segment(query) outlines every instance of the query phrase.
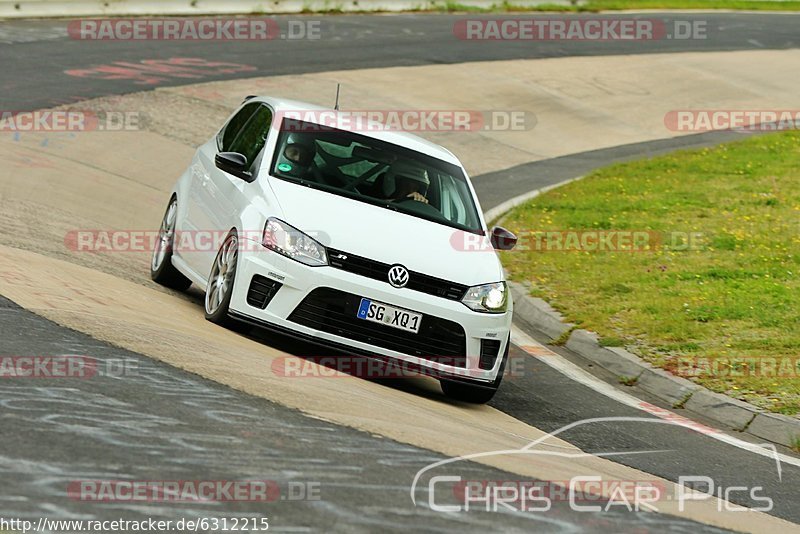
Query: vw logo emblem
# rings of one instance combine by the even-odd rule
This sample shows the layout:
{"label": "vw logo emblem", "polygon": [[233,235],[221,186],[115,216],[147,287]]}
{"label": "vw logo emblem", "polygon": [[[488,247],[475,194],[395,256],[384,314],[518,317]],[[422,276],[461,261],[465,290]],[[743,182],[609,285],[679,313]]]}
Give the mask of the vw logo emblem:
{"label": "vw logo emblem", "polygon": [[407,269],[401,265],[395,265],[390,268],[388,275],[388,280],[391,285],[397,288],[405,287],[409,280],[409,273]]}

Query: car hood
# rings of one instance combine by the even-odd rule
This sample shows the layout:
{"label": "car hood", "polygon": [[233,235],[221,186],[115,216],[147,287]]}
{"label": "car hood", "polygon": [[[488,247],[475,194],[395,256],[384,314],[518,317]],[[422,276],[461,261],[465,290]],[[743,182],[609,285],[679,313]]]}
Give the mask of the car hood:
{"label": "car hood", "polygon": [[502,266],[487,237],[474,235],[451,227],[374,205],[271,177],[270,183],[282,212],[282,220],[315,238],[325,246],[388,264],[400,264],[412,271],[467,285],[475,285],[503,280]]}

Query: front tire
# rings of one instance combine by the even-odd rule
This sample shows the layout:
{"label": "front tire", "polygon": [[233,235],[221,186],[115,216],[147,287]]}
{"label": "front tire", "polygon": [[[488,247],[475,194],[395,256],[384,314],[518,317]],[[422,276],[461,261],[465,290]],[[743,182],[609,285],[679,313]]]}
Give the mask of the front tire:
{"label": "front tire", "polygon": [[180,291],[188,289],[192,282],[175,268],[171,261],[173,252],[177,214],[177,198],[173,195],[164,215],[152,256],[150,270],[151,279],[161,285]]}
{"label": "front tire", "polygon": [[236,231],[232,230],[225,239],[216,256],[208,280],[205,297],[205,319],[222,326],[231,326],[235,323],[228,315],[230,302],[232,297],[237,264],[239,243]]}

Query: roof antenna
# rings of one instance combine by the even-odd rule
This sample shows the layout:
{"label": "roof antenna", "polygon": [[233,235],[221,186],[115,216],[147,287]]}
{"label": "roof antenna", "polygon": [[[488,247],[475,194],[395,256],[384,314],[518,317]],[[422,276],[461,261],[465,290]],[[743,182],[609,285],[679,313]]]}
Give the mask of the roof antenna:
{"label": "roof antenna", "polygon": [[338,83],[337,82],[336,98],[334,110],[338,111],[339,109],[339,102],[340,84]]}

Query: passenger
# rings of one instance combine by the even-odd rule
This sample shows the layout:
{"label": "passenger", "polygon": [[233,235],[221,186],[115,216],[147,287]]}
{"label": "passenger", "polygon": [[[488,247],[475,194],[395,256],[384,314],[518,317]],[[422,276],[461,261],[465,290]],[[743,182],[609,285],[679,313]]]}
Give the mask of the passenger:
{"label": "passenger", "polygon": [[305,179],[310,178],[314,176],[313,169],[314,160],[316,153],[314,140],[297,135],[293,135],[289,139],[284,149],[283,154],[284,158],[293,166],[289,173],[294,176]]}

